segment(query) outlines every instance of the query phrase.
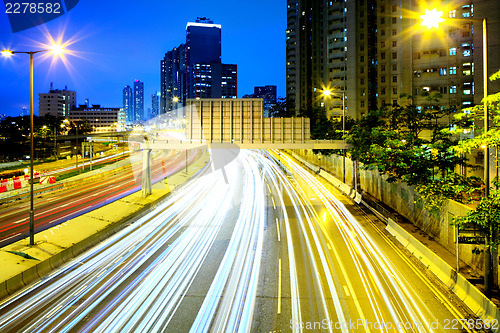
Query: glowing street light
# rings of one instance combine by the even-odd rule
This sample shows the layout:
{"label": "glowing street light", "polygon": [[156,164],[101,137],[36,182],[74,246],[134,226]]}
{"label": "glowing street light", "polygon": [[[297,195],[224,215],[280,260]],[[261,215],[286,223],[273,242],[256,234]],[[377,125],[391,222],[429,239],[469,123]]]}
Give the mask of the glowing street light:
{"label": "glowing street light", "polygon": [[[324,89],[326,90],[323,90],[322,94],[325,98],[329,98],[333,93],[337,93],[342,95],[342,135],[345,135],[345,91],[332,91],[328,89]],[[345,149],[343,149],[343,183],[345,183]],[[325,105],[326,107],[326,102]]]}
{"label": "glowing street light", "polygon": [[34,245],[34,188],[33,190],[34,182],[34,132],[33,109],[33,55],[39,53],[46,52],[50,52],[56,55],[60,55],[64,52],[64,48],[62,45],[54,43],[50,49],[46,49],[34,51],[24,51],[2,50],[1,52],[2,56],[6,57],[10,57],[16,54],[29,54],[30,58],[30,133],[30,201],[30,212],[29,229],[30,245]]}
{"label": "glowing street light", "polygon": [[1,52],[2,56],[7,57],[9,57],[13,55],[13,51],[7,50],[2,50]]}
{"label": "glowing street light", "polygon": [[430,29],[431,28],[438,28],[439,24],[445,20],[442,18],[443,12],[441,11],[437,11],[437,9],[430,10],[426,9],[425,14],[420,16],[421,20],[422,18],[422,23],[420,23]]}

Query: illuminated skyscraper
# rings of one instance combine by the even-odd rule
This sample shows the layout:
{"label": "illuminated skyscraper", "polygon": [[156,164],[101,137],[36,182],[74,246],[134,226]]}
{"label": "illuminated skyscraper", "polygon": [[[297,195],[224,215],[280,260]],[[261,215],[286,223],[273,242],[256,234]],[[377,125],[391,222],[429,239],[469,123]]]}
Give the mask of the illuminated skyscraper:
{"label": "illuminated skyscraper", "polygon": [[144,83],[137,79],[134,83],[134,115],[135,119],[133,120],[137,123],[140,122],[144,120]]}
{"label": "illuminated skyscraper", "polygon": [[126,123],[130,124],[134,122],[135,121],[134,110],[134,101],[133,92],[132,88],[128,85],[123,89],[123,107],[125,114],[126,119]]}
{"label": "illuminated skyscraper", "polygon": [[158,91],[152,95],[152,105],[151,114],[151,118],[155,118],[158,117],[159,113],[160,101],[161,93]]}
{"label": "illuminated skyscraper", "polygon": [[204,17],[198,19],[194,22],[189,22],[186,27],[186,43],[181,45],[166,53],[164,58],[161,62],[161,88],[160,111],[164,113],[173,110],[175,105],[183,106],[187,98],[237,98],[237,66],[233,64],[221,64],[221,26]]}

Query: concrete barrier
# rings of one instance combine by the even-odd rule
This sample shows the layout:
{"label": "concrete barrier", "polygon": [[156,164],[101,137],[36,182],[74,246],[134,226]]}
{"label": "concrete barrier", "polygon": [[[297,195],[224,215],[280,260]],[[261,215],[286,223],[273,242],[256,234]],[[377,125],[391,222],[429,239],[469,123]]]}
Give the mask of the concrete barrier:
{"label": "concrete barrier", "polygon": [[6,283],[7,288],[6,288],[9,295],[11,295],[17,291],[18,290],[26,286],[25,282],[24,284],[22,273],[19,274],[7,280]]}
{"label": "concrete barrier", "polygon": [[4,282],[0,282],[0,299],[4,299],[9,296],[7,289],[6,281],[2,281]]}
{"label": "concrete barrier", "polygon": [[[451,290],[482,320],[491,320],[495,319],[500,321],[500,310],[482,293],[466,279],[460,274],[457,275],[455,270],[442,259],[405,230],[389,218],[386,230],[392,235],[418,259]],[[499,332],[499,329],[494,332]]]}

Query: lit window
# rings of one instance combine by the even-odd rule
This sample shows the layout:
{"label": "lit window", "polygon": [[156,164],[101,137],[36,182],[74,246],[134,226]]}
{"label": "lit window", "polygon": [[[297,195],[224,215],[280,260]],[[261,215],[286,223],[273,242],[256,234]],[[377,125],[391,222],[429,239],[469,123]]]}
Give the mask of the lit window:
{"label": "lit window", "polygon": [[457,49],[455,48],[450,48],[449,51],[449,55],[452,56],[456,55],[456,53]]}
{"label": "lit window", "polygon": [[457,86],[455,85],[451,86],[450,87],[450,94],[455,94],[457,91]]}
{"label": "lit window", "polygon": [[470,75],[471,75],[471,71],[469,70],[464,70],[462,71],[463,75],[467,76]]}
{"label": "lit window", "polygon": [[456,14],[456,10],[451,10],[453,11],[449,11],[449,18],[455,18]]}
{"label": "lit window", "polygon": [[463,92],[464,95],[470,95],[471,94],[471,90],[469,89],[464,89]]}
{"label": "lit window", "polygon": [[457,67],[450,67],[449,70],[449,74],[452,75],[457,73]]}
{"label": "lit window", "polygon": [[462,17],[465,18],[466,18],[470,17],[470,13],[468,12],[464,12],[463,14],[462,12]]}
{"label": "lit window", "polygon": [[440,75],[447,75],[447,68],[446,67],[444,68],[440,68]]}
{"label": "lit window", "polygon": [[463,56],[466,57],[471,56],[471,50],[464,50],[463,52]]}

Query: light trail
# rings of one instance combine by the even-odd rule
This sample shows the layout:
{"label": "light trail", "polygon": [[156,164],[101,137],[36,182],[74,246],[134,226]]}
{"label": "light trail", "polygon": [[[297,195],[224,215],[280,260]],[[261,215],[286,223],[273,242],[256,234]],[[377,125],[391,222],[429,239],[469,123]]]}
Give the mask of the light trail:
{"label": "light trail", "polygon": [[[229,184],[225,183],[222,173],[209,171],[186,184],[155,210],[31,286],[0,303],[0,332],[160,332],[181,321],[186,327],[169,329],[196,332],[249,332],[259,330],[255,325],[259,316],[282,319],[293,333],[307,331],[303,326],[288,324],[312,320],[346,324],[351,320],[376,323],[421,323],[422,326],[407,328],[396,327],[376,329],[364,325],[352,331],[349,327],[322,327],[324,332],[434,332],[429,323],[437,319],[402,272],[389,258],[378,242],[336,197],[315,177],[287,156],[251,151],[240,151],[234,161],[224,166]],[[277,285],[267,296],[274,313],[260,313],[256,310],[265,254],[264,245],[275,247],[278,257],[271,257],[273,277],[265,276]],[[196,297],[195,306],[186,312],[186,304],[193,305],[191,297]],[[270,246],[264,243],[265,238],[272,240]]]}

